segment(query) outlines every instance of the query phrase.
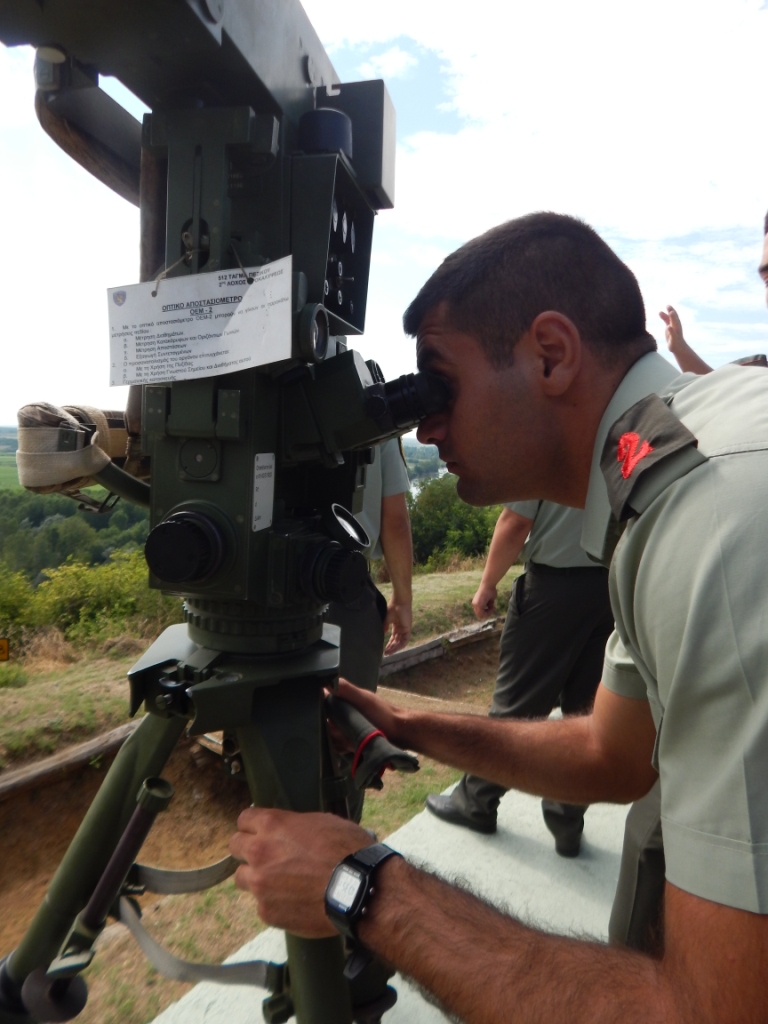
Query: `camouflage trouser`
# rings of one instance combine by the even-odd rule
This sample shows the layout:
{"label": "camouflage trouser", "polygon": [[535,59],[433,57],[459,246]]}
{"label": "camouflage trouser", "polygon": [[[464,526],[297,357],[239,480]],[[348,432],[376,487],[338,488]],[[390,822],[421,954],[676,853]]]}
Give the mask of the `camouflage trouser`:
{"label": "camouflage trouser", "polygon": [[[610,608],[607,570],[599,567],[558,569],[529,562],[526,572],[518,578],[512,594],[500,644],[500,662],[490,716],[507,718],[534,718],[546,716],[559,704],[564,714],[580,713],[591,707],[601,675],[606,642],[613,629],[613,616]],[[468,816],[486,820],[494,816],[505,788],[476,776],[465,775],[453,792],[453,801]],[[557,838],[582,832],[584,807],[543,801],[545,823]]]}

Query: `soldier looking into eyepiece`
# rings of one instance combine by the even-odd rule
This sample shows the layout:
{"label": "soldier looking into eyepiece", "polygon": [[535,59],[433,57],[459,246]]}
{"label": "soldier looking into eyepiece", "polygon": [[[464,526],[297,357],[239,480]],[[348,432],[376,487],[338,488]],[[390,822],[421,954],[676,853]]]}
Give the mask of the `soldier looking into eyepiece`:
{"label": "soldier looking into eyepiece", "polygon": [[[768,806],[764,784],[768,767],[768,645],[765,590],[768,516],[768,375],[757,366],[726,366],[704,376],[674,378],[645,327],[644,303],[633,275],[591,228],[572,218],[543,212],[511,221],[462,246],[439,266],[405,314],[405,330],[416,337],[419,366],[447,377],[453,398],[445,411],[428,417],[418,433],[423,442],[436,444],[464,499],[474,504],[542,499],[585,509],[582,547],[604,565],[611,561],[611,600],[615,622],[593,711],[586,716],[532,722],[405,711],[343,683],[338,691],[394,742],[508,787],[572,803],[627,802],[642,798],[660,778],[666,871],[663,929],[657,954],[541,933],[396,857],[376,855],[375,888],[361,917],[348,923],[361,943],[423,985],[451,1012],[466,1021],[681,1022],[744,1024],[766,1020],[765,966],[768,961]],[[237,884],[255,893],[263,919],[305,936],[333,935],[323,896],[336,863],[371,842],[354,824],[327,816],[252,809],[242,813],[231,852],[246,862],[238,869]]]}

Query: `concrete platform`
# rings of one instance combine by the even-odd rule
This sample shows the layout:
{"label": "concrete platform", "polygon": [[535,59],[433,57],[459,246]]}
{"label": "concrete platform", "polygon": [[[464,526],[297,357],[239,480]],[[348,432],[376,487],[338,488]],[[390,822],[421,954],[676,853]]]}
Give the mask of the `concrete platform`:
{"label": "concrete platform", "polygon": [[[618,872],[626,808],[609,805],[592,806],[587,813],[581,856],[570,861],[555,855],[553,842],[543,823],[538,799],[513,792],[506,794],[500,808],[498,833],[486,837],[443,823],[423,811],[386,840],[413,861],[449,879],[460,879],[488,900],[530,923],[563,934],[605,938]],[[206,983],[198,986],[156,1018],[155,1024],[264,1024],[260,1006],[264,993],[253,988],[216,986]],[[447,1024],[448,1018],[423,999],[416,988],[398,976],[393,982],[400,996],[395,1007],[385,1015],[384,1024]],[[283,934],[270,928],[240,949],[228,962],[250,959],[285,959]]]}

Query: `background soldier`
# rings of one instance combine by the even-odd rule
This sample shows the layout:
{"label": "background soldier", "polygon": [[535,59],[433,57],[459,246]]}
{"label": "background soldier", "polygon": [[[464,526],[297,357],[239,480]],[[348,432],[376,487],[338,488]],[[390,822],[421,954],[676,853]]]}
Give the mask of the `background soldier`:
{"label": "background soldier", "polygon": [[[564,714],[580,714],[591,708],[600,679],[606,643],[614,625],[609,599],[607,569],[590,560],[580,545],[584,512],[545,501],[511,503],[503,509],[496,524],[481,582],[472,602],[477,618],[484,619],[494,613],[498,582],[521,555],[526,568],[514,584],[500,643],[500,660],[490,716],[500,718],[545,718],[558,703]],[[498,804],[506,788],[472,774],[463,776],[452,795],[430,794],[425,805],[438,818],[483,833],[495,833]],[[541,801],[545,823],[554,836],[557,853],[568,858],[579,854],[585,807],[552,800]]]}

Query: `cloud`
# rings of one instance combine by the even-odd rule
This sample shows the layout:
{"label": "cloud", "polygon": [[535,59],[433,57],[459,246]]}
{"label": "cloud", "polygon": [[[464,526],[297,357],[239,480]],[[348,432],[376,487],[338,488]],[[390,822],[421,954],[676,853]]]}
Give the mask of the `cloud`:
{"label": "cloud", "polygon": [[398,212],[411,222],[417,204],[422,233],[444,232],[446,219],[456,227],[454,237],[464,237],[515,212],[539,208],[566,209],[634,236],[668,237],[698,228],[754,223],[755,212],[765,204],[762,84],[768,17],[755,0],[709,0],[705,8],[693,0],[651,0],[635,6],[603,0],[498,3],[484,0],[472,4],[391,1],[384,19],[377,5],[309,0],[305,6],[326,43],[368,45],[404,35],[439,54],[456,110],[469,124],[457,133],[425,132],[401,152],[398,170]]}
{"label": "cloud", "polygon": [[380,78],[391,79],[407,77],[409,72],[416,67],[418,61],[415,56],[398,46],[394,46],[381,53],[371,57],[360,66],[360,72],[363,78]]}
{"label": "cloud", "polygon": [[[655,314],[669,302],[680,305],[689,335],[716,362],[767,344],[764,294],[755,274],[768,198],[762,104],[768,13],[758,0],[648,0],[638,7],[607,0],[525,2],[477,0],[469,10],[464,3],[390,0],[385,19],[377,7],[348,0],[306,0],[305,5],[325,44],[372,47],[405,36],[438,55],[445,88],[462,123],[456,131],[426,130],[399,139],[396,208],[377,222],[376,250],[394,257],[375,266],[371,288],[403,307],[444,252],[497,223],[534,209],[553,209],[581,216],[600,230],[637,273],[646,298],[651,329],[663,337]],[[403,361],[413,358],[410,343],[387,341],[387,352]],[[377,323],[369,316],[368,338],[382,338]]]}

